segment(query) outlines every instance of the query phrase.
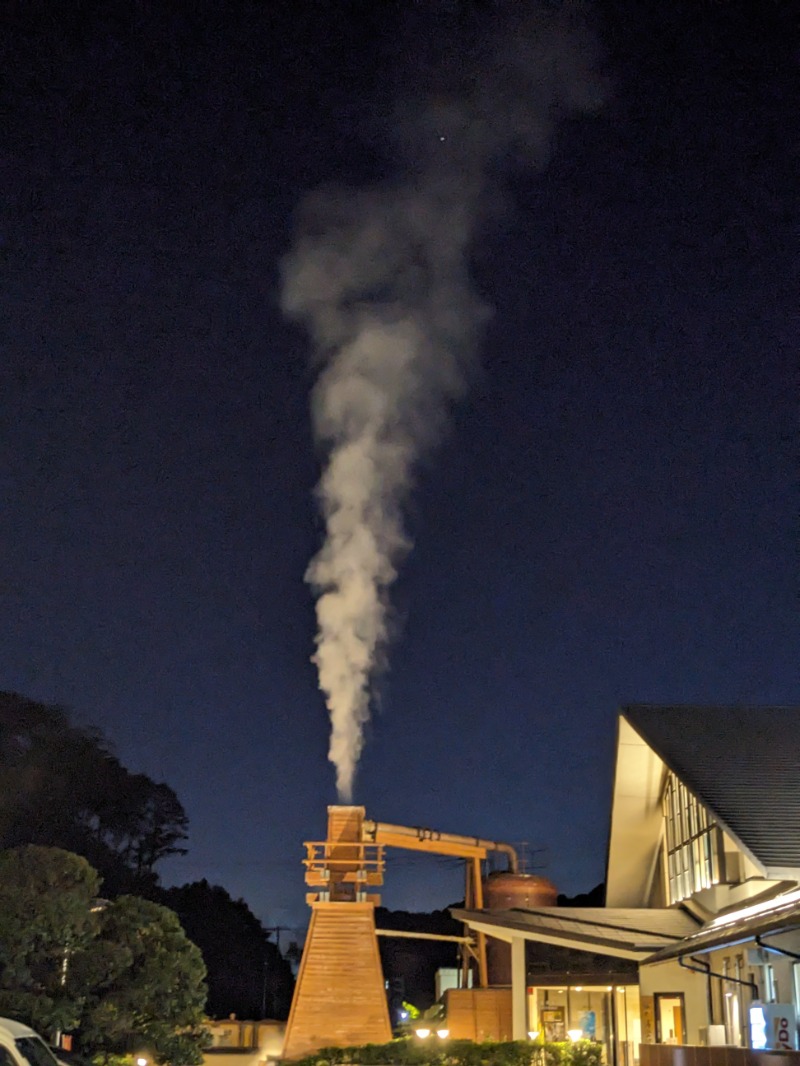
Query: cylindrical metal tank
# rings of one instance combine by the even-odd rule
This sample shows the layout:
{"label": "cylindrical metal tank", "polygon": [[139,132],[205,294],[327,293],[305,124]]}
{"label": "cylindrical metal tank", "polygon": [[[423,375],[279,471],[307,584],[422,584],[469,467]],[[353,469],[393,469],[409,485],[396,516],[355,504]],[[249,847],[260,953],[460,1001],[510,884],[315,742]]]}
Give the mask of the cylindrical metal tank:
{"label": "cylindrical metal tank", "polygon": [[[540,875],[505,872],[490,873],[483,883],[484,906],[487,911],[505,911],[514,909],[533,910],[557,905],[558,890],[552,882]],[[487,957],[489,986],[511,985],[511,954],[510,945],[493,937],[487,937]]]}

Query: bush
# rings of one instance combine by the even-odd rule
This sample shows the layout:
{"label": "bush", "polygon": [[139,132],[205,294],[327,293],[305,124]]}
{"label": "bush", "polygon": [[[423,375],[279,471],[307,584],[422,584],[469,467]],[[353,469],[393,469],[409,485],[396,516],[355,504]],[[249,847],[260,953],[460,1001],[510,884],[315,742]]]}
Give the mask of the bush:
{"label": "bush", "polygon": [[411,1038],[403,1038],[381,1045],[372,1044],[342,1048],[326,1048],[300,1061],[292,1066],[601,1066],[603,1045],[587,1040],[558,1043],[531,1043],[524,1041],[474,1043],[466,1040],[455,1040],[422,1042]]}

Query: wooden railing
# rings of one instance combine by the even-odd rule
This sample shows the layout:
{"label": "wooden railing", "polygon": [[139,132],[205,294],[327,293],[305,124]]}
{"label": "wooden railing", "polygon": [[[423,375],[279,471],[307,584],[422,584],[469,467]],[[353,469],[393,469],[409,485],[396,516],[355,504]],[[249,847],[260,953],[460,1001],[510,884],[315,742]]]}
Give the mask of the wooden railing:
{"label": "wooden railing", "polygon": [[373,886],[382,885],[385,866],[384,849],[382,845],[353,842],[324,842],[305,842],[307,855],[303,862],[306,869],[305,879],[307,884],[314,887],[348,883]]}

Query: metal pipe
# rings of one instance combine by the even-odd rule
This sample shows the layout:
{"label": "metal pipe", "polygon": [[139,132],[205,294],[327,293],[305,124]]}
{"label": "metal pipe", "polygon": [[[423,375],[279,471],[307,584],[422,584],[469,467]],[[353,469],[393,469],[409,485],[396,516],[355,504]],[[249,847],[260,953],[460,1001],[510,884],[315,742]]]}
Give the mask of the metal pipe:
{"label": "metal pipe", "polygon": [[398,836],[405,836],[419,840],[469,846],[502,853],[508,857],[509,872],[518,873],[519,865],[517,853],[514,847],[510,844],[457,834],[445,833],[422,827],[412,827],[374,821],[365,819],[362,828],[362,839],[375,842],[380,832]]}
{"label": "metal pipe", "polygon": [[[757,984],[751,980],[745,980],[726,974],[712,971],[709,964],[699,959],[695,956],[691,956],[694,962],[701,965],[692,966],[686,962],[684,957],[678,957],[679,965],[694,972],[705,974],[708,979],[713,977],[741,985],[750,988],[754,999],[759,999],[759,990]],[[710,979],[708,984],[709,1014],[711,1025],[714,1020],[713,1003],[711,995]]]}
{"label": "metal pipe", "polygon": [[791,951],[777,946],[764,943],[763,939],[760,935],[756,935],[754,938],[756,944],[764,950],[779,954],[795,960],[800,960],[800,954]]}

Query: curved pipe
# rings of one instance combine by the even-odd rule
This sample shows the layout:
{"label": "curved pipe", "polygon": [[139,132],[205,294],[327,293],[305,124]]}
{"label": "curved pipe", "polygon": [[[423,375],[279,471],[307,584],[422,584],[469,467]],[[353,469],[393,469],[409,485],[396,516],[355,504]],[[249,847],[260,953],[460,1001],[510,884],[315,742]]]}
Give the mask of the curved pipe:
{"label": "curved pipe", "polygon": [[362,840],[376,842],[381,833],[397,836],[406,836],[421,841],[439,842],[498,852],[507,856],[509,872],[519,873],[519,865],[517,853],[511,844],[462,835],[441,832],[427,828],[397,825],[369,820],[364,820],[362,828]]}
{"label": "curved pipe", "polygon": [[779,946],[765,943],[761,935],[756,935],[754,938],[756,944],[765,951],[772,952],[785,956],[794,960],[800,960],[800,954]]}

